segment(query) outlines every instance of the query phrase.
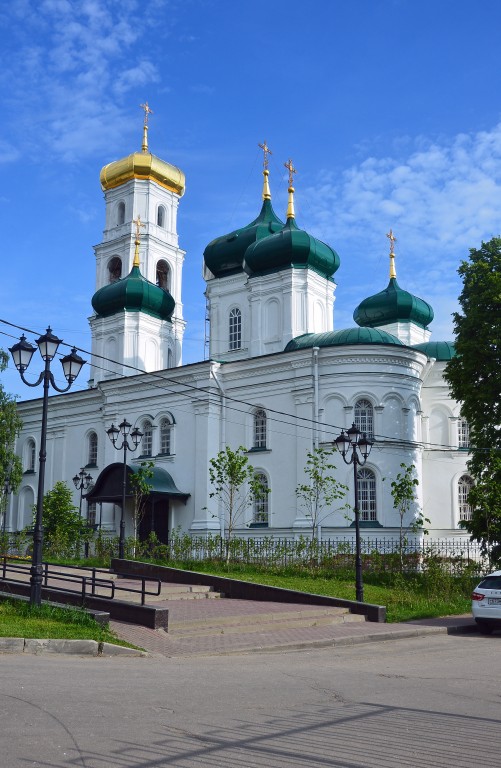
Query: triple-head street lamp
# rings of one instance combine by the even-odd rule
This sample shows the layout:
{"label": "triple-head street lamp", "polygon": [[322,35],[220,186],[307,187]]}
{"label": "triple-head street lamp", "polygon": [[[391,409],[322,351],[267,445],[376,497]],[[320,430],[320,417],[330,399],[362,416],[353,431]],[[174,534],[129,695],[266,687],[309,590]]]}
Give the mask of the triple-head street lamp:
{"label": "triple-head street lamp", "polygon": [[77,353],[76,348],[72,348],[71,353],[61,358],[64,375],[68,383],[68,387],[62,388],[57,386],[50,368],[51,362],[57,353],[58,348],[62,341],[52,333],[52,328],[48,327],[46,333],[35,340],[45,365],[36,382],[31,383],[25,379],[24,374],[30,363],[36,348],[28,342],[23,334],[18,343],[9,348],[15,365],[20,374],[22,381],[32,388],[43,382],[42,420],[39,459],[39,472],[35,524],[33,535],[33,548],[30,584],[30,604],[40,606],[43,576],[42,551],[43,529],[42,525],[47,429],[48,395],[50,385],[57,391],[62,393],[68,391],[80,372],[85,362]]}
{"label": "triple-head street lamp", "polygon": [[[112,423],[111,427],[106,431],[116,450],[123,450],[123,472],[122,495],[122,503],[120,524],[119,547],[119,558],[124,559],[125,539],[125,525],[124,516],[126,497],[127,467],[127,450],[133,451],[136,450],[140,443],[144,434],[136,427],[131,431],[132,426],[128,421],[124,419],[118,428]],[[116,445],[121,435],[122,441],[121,445]],[[127,442],[130,437],[132,443]]]}
{"label": "triple-head street lamp", "polygon": [[338,451],[340,452],[346,464],[353,464],[354,474],[354,495],[355,499],[354,508],[355,519],[356,553],[355,569],[356,573],[356,600],[360,602],[364,601],[361,553],[359,509],[357,466],[365,464],[370,453],[373,444],[372,440],[368,439],[366,433],[361,433],[354,423],[351,428],[346,433],[342,430],[341,435],[334,441]]}
{"label": "triple-head street lamp", "polygon": [[72,479],[76,489],[80,491],[79,510],[80,517],[81,516],[82,506],[83,491],[88,489],[92,483],[93,479],[91,475],[85,473],[85,469],[81,468],[80,472],[73,477]]}

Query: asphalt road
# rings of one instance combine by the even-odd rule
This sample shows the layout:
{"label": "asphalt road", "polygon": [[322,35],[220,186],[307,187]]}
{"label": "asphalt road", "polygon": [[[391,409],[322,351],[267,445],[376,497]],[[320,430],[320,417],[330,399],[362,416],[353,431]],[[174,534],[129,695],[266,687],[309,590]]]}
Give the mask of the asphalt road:
{"label": "asphalt road", "polygon": [[201,768],[319,768],[440,767],[501,766],[501,637],[435,635],[413,639],[299,652],[165,659],[0,655],[1,724],[0,768],[77,766],[87,768]]}

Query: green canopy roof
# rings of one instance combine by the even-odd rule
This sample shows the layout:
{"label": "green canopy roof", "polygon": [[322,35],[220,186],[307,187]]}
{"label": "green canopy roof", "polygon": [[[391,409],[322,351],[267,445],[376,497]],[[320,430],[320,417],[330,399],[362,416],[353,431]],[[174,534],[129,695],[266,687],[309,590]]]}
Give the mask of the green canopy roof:
{"label": "green canopy roof", "polygon": [[[123,463],[116,462],[106,467],[100,474],[90,492],[84,495],[89,502],[105,502],[120,503],[122,498],[123,482]],[[155,465],[152,469],[153,476],[146,481],[151,487],[149,495],[152,498],[168,497],[173,498],[178,498],[184,501],[191,495],[178,490],[170,473]],[[126,497],[131,499],[132,493],[129,478],[139,470],[140,466],[126,465],[127,476],[126,485]]]}
{"label": "green canopy roof", "polygon": [[430,358],[434,358],[438,361],[447,361],[453,358],[456,354],[455,346],[453,342],[441,341],[429,341],[418,345],[414,345],[413,348],[424,353]]}

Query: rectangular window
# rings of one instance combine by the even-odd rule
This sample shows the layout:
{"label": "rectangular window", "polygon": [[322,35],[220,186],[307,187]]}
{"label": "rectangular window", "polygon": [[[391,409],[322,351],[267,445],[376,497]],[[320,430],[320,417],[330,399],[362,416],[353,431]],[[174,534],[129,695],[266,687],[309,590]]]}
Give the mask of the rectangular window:
{"label": "rectangular window", "polygon": [[97,508],[96,502],[89,502],[87,506],[87,520],[88,524],[94,526],[96,523],[96,506]]}
{"label": "rectangular window", "polygon": [[464,449],[469,448],[470,442],[469,427],[468,422],[463,419],[459,419],[457,425],[458,423],[458,447]]}

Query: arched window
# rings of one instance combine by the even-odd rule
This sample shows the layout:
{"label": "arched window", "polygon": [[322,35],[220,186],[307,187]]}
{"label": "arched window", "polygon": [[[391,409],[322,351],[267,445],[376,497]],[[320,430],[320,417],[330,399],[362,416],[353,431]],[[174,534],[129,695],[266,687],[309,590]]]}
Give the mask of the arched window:
{"label": "arched window", "polygon": [[160,227],[164,228],[165,226],[165,207],[161,205],[159,205],[157,211],[157,225]]}
{"label": "arched window", "polygon": [[254,413],[254,424],[253,447],[257,449],[266,449],[267,427],[267,417],[264,409],[259,408]]}
{"label": "arched window", "polygon": [[142,425],[142,429],[143,435],[141,443],[141,452],[143,456],[148,457],[152,457],[153,429],[152,424],[149,420],[145,420]]}
{"label": "arched window", "polygon": [[368,438],[373,438],[374,427],[373,412],[373,407],[371,402],[366,399],[360,399],[355,403],[354,412],[354,423],[361,433],[366,433]]}
{"label": "arched window", "polygon": [[373,471],[366,468],[360,468],[357,473],[357,483],[359,504],[360,520],[373,522],[377,520],[376,491],[376,479]]}
{"label": "arched window", "polygon": [[473,485],[472,479],[466,475],[462,475],[458,482],[458,499],[459,521],[469,521],[472,517],[472,510],[470,505],[468,502],[468,496]]}
{"label": "arched window", "polygon": [[457,423],[458,435],[458,448],[463,449],[469,448],[470,442],[469,425],[467,421],[460,418]]}
{"label": "arched window", "polygon": [[242,341],[242,318],[240,309],[234,308],[230,311],[229,318],[229,350],[236,350],[241,349]]}
{"label": "arched window", "polygon": [[97,466],[98,446],[98,438],[96,432],[91,432],[88,437],[88,447],[87,466]]}
{"label": "arched window", "polygon": [[108,263],[109,283],[113,283],[117,281],[121,278],[122,274],[122,261],[118,256],[114,256]]}
{"label": "arched window", "polygon": [[253,509],[253,524],[268,525],[269,523],[269,505],[268,492],[269,486],[268,479],[265,474],[261,472],[257,472],[255,475],[256,479],[260,482],[262,487],[265,492],[260,498],[254,500]]}
{"label": "arched window", "polygon": [[168,264],[165,260],[161,260],[157,262],[156,269],[156,284],[160,287],[165,290],[170,290],[170,268]]}
{"label": "arched window", "polygon": [[125,203],[122,201],[118,203],[117,210],[117,225],[119,226],[125,223]]}
{"label": "arched window", "polygon": [[27,440],[25,445],[23,461],[24,467],[24,472],[34,472],[36,463],[36,448],[35,441],[31,438]]}
{"label": "arched window", "polygon": [[173,423],[167,416],[161,420],[160,425],[160,453],[163,455],[171,455],[172,451],[172,431]]}

